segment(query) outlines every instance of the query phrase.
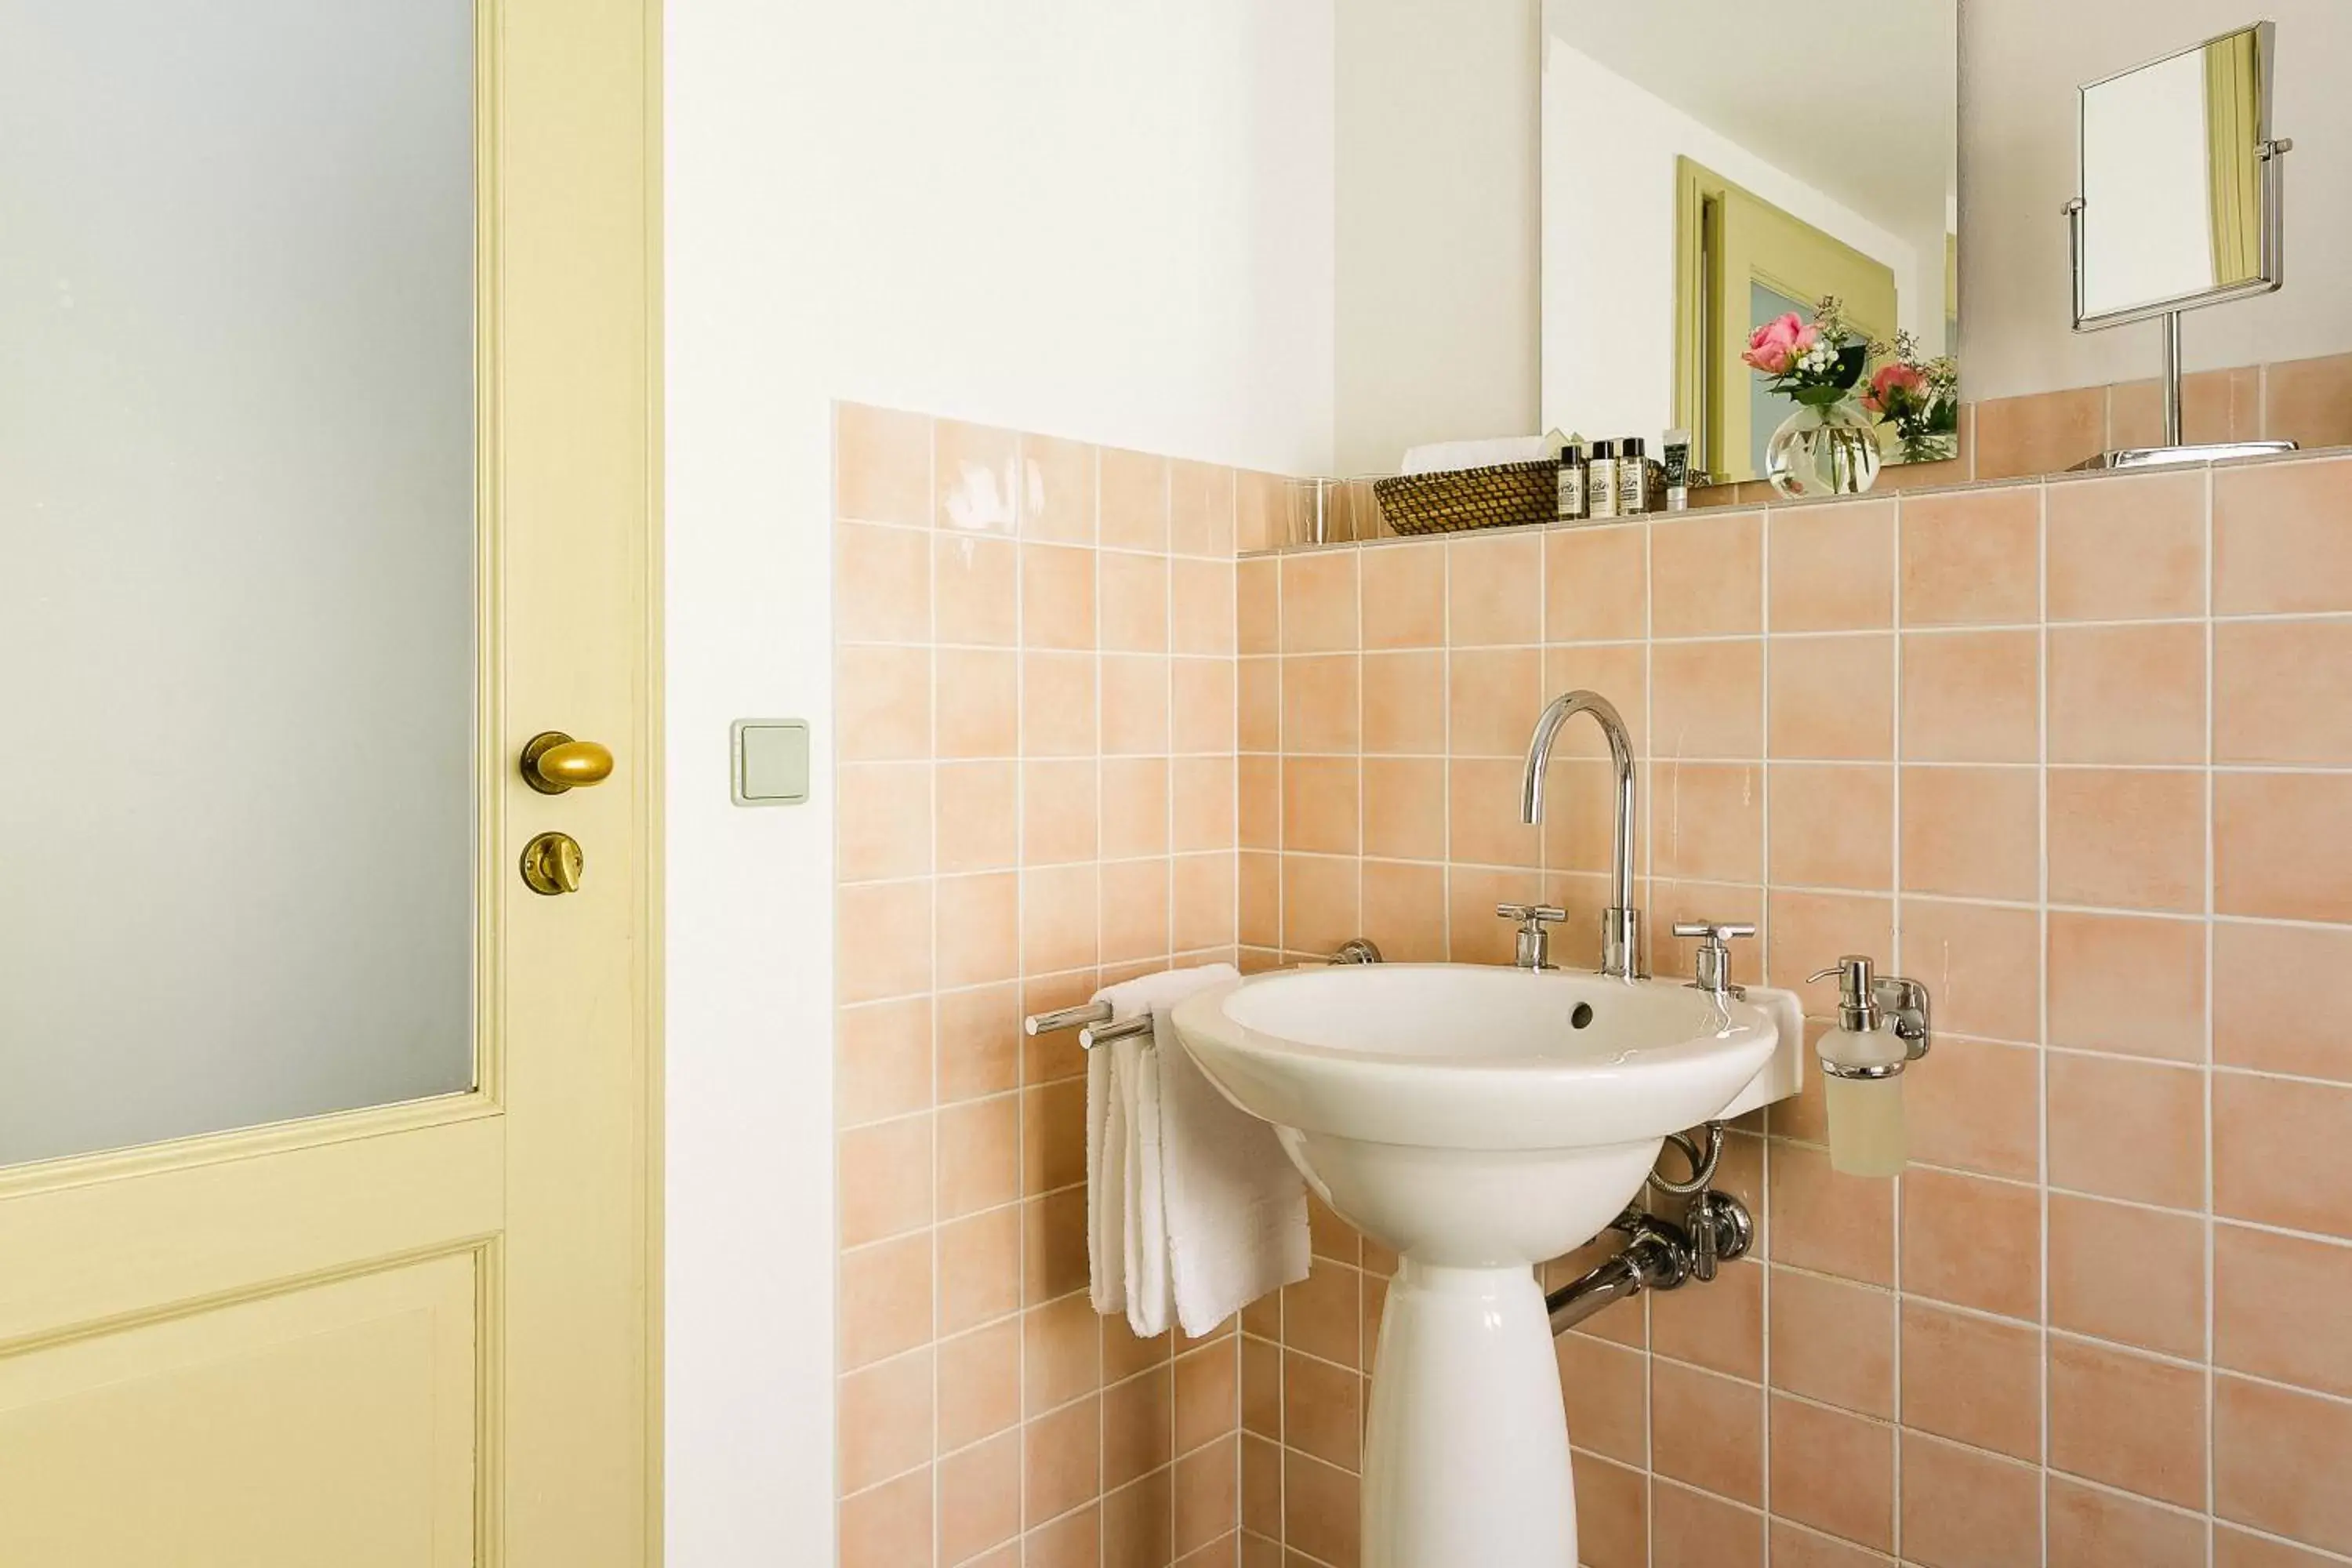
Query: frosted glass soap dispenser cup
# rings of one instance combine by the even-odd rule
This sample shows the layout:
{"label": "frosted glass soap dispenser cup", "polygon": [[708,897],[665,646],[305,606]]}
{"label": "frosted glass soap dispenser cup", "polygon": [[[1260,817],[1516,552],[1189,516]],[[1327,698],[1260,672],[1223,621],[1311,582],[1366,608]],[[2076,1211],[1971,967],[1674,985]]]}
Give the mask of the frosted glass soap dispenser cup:
{"label": "frosted glass soap dispenser cup", "polygon": [[1808,978],[1815,983],[1834,976],[1840,984],[1836,1026],[1823,1034],[1815,1047],[1822,1069],[1832,1170],[1862,1177],[1899,1175],[1907,1162],[1907,1135],[1902,1096],[1902,1075],[1911,1062],[1926,1055],[1930,1046],[1930,999],[1925,985],[1904,977],[1877,975],[1870,956],[1849,954]]}

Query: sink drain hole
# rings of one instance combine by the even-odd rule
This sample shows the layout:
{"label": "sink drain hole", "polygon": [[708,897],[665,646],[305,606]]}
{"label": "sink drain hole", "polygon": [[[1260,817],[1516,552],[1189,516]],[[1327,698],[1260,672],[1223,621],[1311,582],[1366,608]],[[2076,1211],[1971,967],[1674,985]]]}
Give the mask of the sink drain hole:
{"label": "sink drain hole", "polygon": [[1591,1021],[1593,1015],[1591,1004],[1579,1002],[1570,1015],[1571,1027],[1580,1030],[1588,1026]]}

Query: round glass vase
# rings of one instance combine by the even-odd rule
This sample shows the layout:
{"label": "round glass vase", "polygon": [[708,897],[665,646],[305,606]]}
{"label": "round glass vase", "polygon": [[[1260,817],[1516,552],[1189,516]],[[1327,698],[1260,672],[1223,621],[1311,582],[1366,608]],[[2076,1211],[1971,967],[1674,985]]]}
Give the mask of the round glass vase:
{"label": "round glass vase", "polygon": [[1778,493],[1791,500],[1811,500],[1864,493],[1871,489],[1881,467],[1882,456],[1875,425],[1851,394],[1822,404],[1801,404],[1769,437],[1766,452],[1768,479]]}

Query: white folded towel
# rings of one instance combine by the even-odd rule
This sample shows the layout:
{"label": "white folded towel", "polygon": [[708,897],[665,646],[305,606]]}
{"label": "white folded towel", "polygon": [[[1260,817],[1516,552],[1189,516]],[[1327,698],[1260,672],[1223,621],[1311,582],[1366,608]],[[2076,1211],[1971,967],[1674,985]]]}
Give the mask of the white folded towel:
{"label": "white folded towel", "polygon": [[1188,994],[1239,978],[1233,967],[1220,964],[1142,977],[1097,993],[1119,1019],[1150,1014],[1152,1037],[1118,1041],[1091,1054],[1088,1064],[1089,1260],[1094,1307],[1104,1315],[1124,1311],[1132,1331],[1146,1339],[1164,1331],[1172,1319],[1194,1338],[1204,1334],[1251,1300],[1307,1276],[1310,1245],[1304,1184],[1269,1125],[1234,1107],[1202,1075],[1170,1023],[1170,1010]]}
{"label": "white folded towel", "polygon": [[1407,475],[1558,459],[1559,447],[1554,437],[1528,436],[1433,443],[1410,447],[1403,456],[1400,471]]}

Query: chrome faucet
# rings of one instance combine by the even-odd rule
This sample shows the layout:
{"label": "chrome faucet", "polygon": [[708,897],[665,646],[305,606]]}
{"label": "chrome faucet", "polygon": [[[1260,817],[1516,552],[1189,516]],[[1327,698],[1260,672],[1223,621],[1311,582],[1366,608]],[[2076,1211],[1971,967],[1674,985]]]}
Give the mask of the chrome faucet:
{"label": "chrome faucet", "polygon": [[1523,783],[1522,820],[1531,826],[1542,821],[1548,766],[1557,734],[1567,720],[1581,712],[1593,716],[1606,737],[1614,774],[1614,890],[1612,905],[1602,911],[1602,957],[1601,973],[1622,979],[1643,978],[1644,971],[1641,956],[1641,911],[1633,906],[1633,837],[1637,801],[1635,765],[1629,734],[1620,715],[1609,700],[1591,690],[1577,689],[1557,698],[1545,708],[1536,727],[1529,747]]}

